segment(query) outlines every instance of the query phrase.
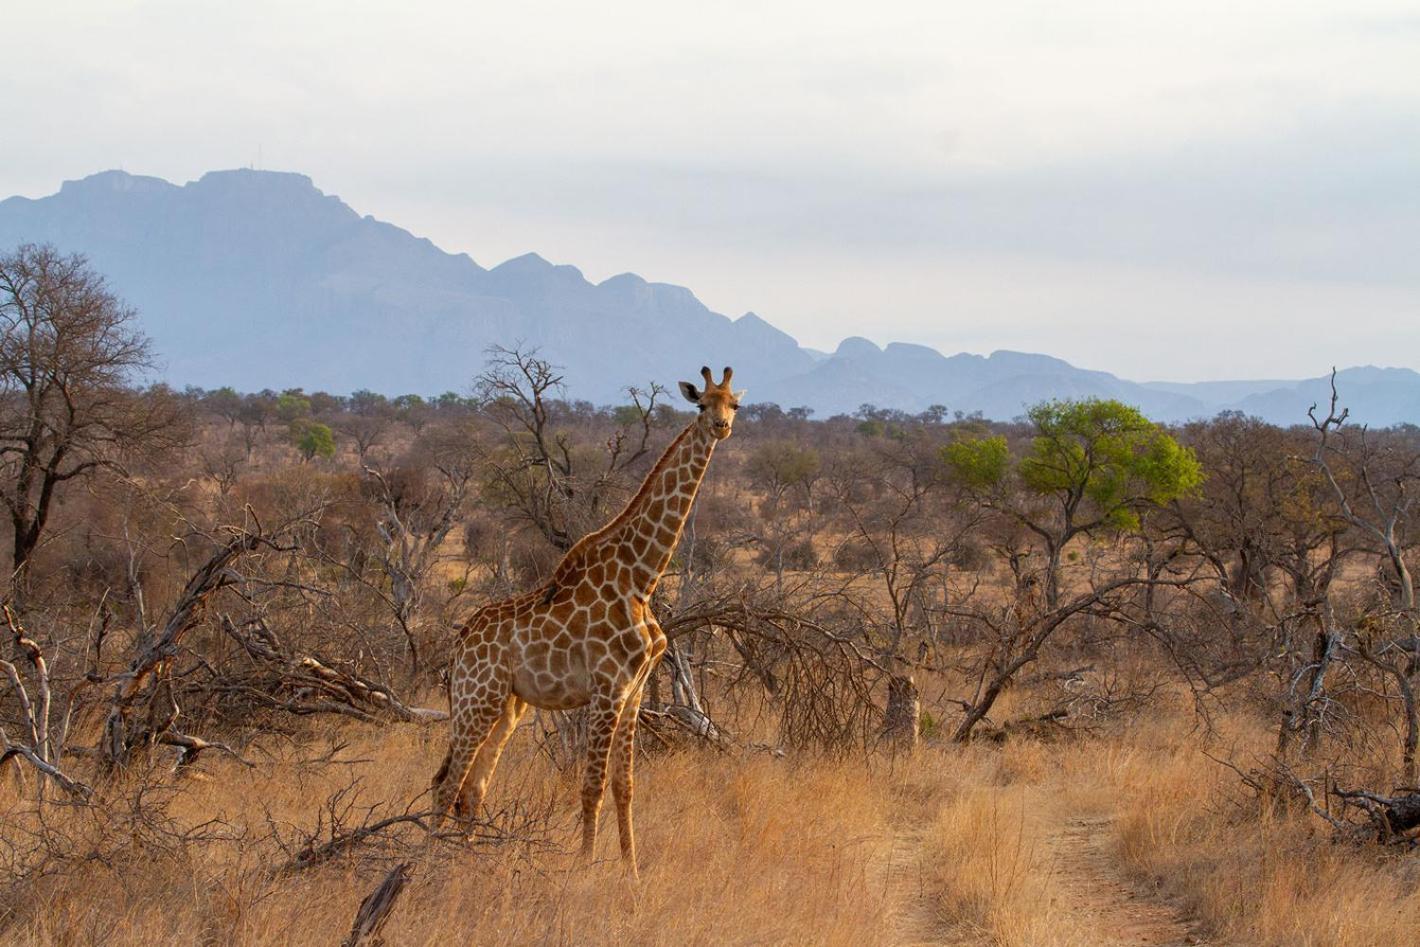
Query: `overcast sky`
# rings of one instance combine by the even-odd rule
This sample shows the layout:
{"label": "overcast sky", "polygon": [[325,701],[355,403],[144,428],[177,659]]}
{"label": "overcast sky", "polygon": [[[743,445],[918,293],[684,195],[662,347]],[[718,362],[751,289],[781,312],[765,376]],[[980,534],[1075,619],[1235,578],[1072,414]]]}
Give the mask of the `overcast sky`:
{"label": "overcast sky", "polygon": [[1140,380],[1314,376],[1337,364],[1420,365],[1420,1],[1046,2],[556,2],[73,2],[7,3],[0,71],[0,194],[45,195],[65,180],[113,167],[184,182],[212,169],[252,165],[308,173],[322,190],[489,266],[531,250],[598,280],[625,271],[690,287],[712,308],[733,316],[752,309],[808,345],[831,349],[846,335],[926,343],[947,351],[1036,350]]}

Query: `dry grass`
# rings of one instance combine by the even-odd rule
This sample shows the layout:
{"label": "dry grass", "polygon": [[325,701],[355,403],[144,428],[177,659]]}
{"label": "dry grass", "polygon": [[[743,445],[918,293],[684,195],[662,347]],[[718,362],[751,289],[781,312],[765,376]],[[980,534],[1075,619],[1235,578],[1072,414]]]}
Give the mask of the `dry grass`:
{"label": "dry grass", "polygon": [[[1068,820],[1099,819],[1111,859],[1173,900],[1170,907],[1224,943],[1344,946],[1410,942],[1420,920],[1412,859],[1337,845],[1306,816],[1250,807],[1235,774],[1207,759],[1186,708],[1160,705],[1141,721],[1098,736],[967,747],[928,744],[913,760],[792,760],[760,754],[689,750],[643,760],[637,780],[643,882],[631,884],[618,864],[614,822],[605,818],[599,862],[583,866],[570,852],[576,837],[576,782],[537,753],[527,727],[514,738],[488,803],[505,840],[420,855],[418,829],[403,835],[415,854],[414,876],[386,932],[390,944],[653,944],[946,943],[1068,947],[1102,942],[1097,916],[1072,903],[1079,891],[1060,855],[1060,829]],[[322,751],[325,739],[249,751],[254,768],[212,757],[201,763],[202,778],[181,780],[165,800],[169,822],[156,829],[72,819],[62,834],[74,852],[100,852],[51,876],[24,882],[0,938],[16,944],[161,943],[309,944],[339,942],[359,903],[393,861],[410,853],[374,844],[293,875],[278,872],[291,855],[275,841],[312,827],[325,799],[354,783],[359,803],[389,814],[419,800],[441,748],[442,731],[350,726],[333,735],[348,743],[332,762],[302,763]],[[1221,721],[1230,752],[1265,751],[1272,736],[1262,722],[1240,715]],[[35,826],[24,799],[6,782],[0,802],[11,814],[0,841],[16,841]],[[168,834],[214,819],[213,839],[179,844]]]}
{"label": "dry grass", "polygon": [[1039,844],[1041,831],[1036,814],[1029,809],[1026,786],[999,785],[988,771],[986,780],[961,784],[948,793],[931,827],[925,854],[936,904],[945,931],[1003,945],[1042,944],[1051,924],[1049,867]]}
{"label": "dry grass", "polygon": [[[1185,739],[1165,721],[1156,721],[1095,756],[1097,773],[1119,797],[1121,856],[1181,896],[1207,925],[1235,941],[1268,945],[1326,945],[1330,947],[1368,947],[1412,942],[1420,925],[1420,869],[1411,856],[1399,856],[1332,842],[1330,833],[1308,814],[1266,807],[1240,792],[1236,774],[1201,755],[1194,740]],[[1223,721],[1224,738],[1234,752],[1264,753],[1276,736],[1254,718],[1239,716]]]}
{"label": "dry grass", "polygon": [[[614,819],[604,818],[599,861],[587,867],[568,852],[576,840],[575,783],[534,752],[526,730],[514,740],[488,803],[502,825],[520,837],[416,860],[415,881],[404,894],[387,934],[397,944],[796,943],[809,935],[815,942],[857,944],[889,940],[892,782],[859,761],[797,763],[760,755],[728,756],[711,751],[686,752],[643,761],[638,777],[638,827],[643,861],[641,885],[630,884],[617,859]],[[356,908],[390,862],[373,857],[343,858],[288,876],[275,871],[288,859],[271,837],[272,827],[311,826],[323,800],[358,779],[361,802],[408,801],[422,793],[439,749],[408,728],[373,734],[351,728],[341,758],[360,762],[306,768],[295,764],[299,749],[250,770],[214,760],[204,781],[185,781],[167,811],[183,827],[218,818],[231,841],[151,847],[144,853],[74,866],[34,884],[2,937],[9,943],[204,943],[277,944],[333,943],[346,933]],[[76,827],[68,836],[77,846],[95,840],[96,832]]]}

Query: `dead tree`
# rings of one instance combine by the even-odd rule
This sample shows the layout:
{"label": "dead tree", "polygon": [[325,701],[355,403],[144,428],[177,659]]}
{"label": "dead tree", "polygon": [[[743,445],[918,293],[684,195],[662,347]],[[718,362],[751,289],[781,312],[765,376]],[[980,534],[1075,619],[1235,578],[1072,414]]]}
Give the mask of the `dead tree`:
{"label": "dead tree", "polygon": [[180,652],[184,636],[202,619],[208,599],[217,591],[241,579],[232,569],[240,558],[259,549],[288,552],[295,547],[288,539],[293,530],[309,521],[309,516],[299,517],[268,533],[253,516],[251,525],[229,528],[230,538],[215,549],[201,566],[192,573],[162,625],[142,629],[127,670],[110,679],[113,685],[100,753],[108,767],[126,766],[132,752],[140,746],[161,743],[175,744],[195,755],[197,743],[177,728],[180,711],[168,684],[169,673]]}
{"label": "dead tree", "polygon": [[357,569],[353,574],[376,592],[389,610],[404,637],[409,652],[411,681],[419,674],[418,621],[428,579],[437,562],[439,551],[462,511],[472,483],[474,467],[468,451],[457,451],[427,460],[433,471],[407,466],[388,474],[371,467],[364,468],[380,513],[375,527],[382,543],[374,552],[389,586],[370,584]]}
{"label": "dead tree", "polygon": [[136,328],[136,313],[117,298],[81,256],[63,256],[52,247],[26,245],[0,259],[0,499],[10,520],[13,583],[11,601],[23,615],[30,561],[45,534],[58,495],[70,484],[104,467],[118,468],[135,448],[182,441],[184,433],[177,401],[157,389],[140,395],[130,387],[138,373],[150,364],[149,340]]}
{"label": "dead tree", "polygon": [[[1338,409],[1339,397],[1333,368],[1329,406],[1325,417],[1318,417],[1315,404],[1307,412],[1318,435],[1312,463],[1322,472],[1344,521],[1371,543],[1389,571],[1395,637],[1392,641],[1362,642],[1356,652],[1398,684],[1404,723],[1402,758],[1407,783],[1420,782],[1420,711],[1415,694],[1420,666],[1420,613],[1416,601],[1414,581],[1406,561],[1408,544],[1405,529],[1415,501],[1410,489],[1420,477],[1420,455],[1396,457],[1395,452],[1376,447],[1365,427],[1360,428],[1354,444],[1337,443],[1350,409]],[[1322,669],[1341,646],[1335,631],[1328,627],[1319,632],[1317,651]]]}
{"label": "dead tree", "polygon": [[[1354,483],[1350,491],[1339,480],[1331,459],[1343,450],[1334,443],[1333,434],[1339,431],[1349,416],[1349,409],[1338,410],[1338,392],[1333,368],[1329,409],[1325,418],[1318,418],[1315,404],[1307,412],[1317,432],[1317,445],[1312,461],[1323,473],[1347,522],[1378,544],[1380,552],[1392,572],[1397,608],[1402,614],[1413,617],[1416,612],[1415,587],[1405,557],[1406,547],[1404,528],[1414,503],[1409,487],[1420,477],[1420,455],[1402,459],[1394,469],[1381,473],[1375,451],[1368,441],[1366,428],[1360,428],[1357,447],[1345,458]],[[1382,484],[1381,476],[1390,482]]]}
{"label": "dead tree", "polygon": [[[0,667],[14,692],[26,734],[17,741],[12,740],[4,728],[0,726],[0,770],[11,760],[23,759],[44,777],[53,781],[73,797],[87,798],[93,794],[91,788],[63,772],[60,765],[67,738],[73,705],[73,696],[56,729],[50,730],[54,707],[49,665],[39,645],[24,632],[7,603],[2,609],[16,650],[23,655],[30,669],[30,683],[27,687],[20,671],[12,662],[0,659]],[[44,800],[42,780],[36,794],[38,799]]]}

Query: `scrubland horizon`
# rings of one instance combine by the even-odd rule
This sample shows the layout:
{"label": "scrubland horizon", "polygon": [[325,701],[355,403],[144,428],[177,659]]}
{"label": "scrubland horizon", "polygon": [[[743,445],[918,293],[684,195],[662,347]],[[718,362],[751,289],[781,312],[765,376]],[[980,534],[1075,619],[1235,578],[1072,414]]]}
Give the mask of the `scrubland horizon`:
{"label": "scrubland horizon", "polygon": [[[1306,411],[1330,395],[1326,364],[1306,378],[1274,381],[1134,382],[1045,355],[999,350],[986,357],[897,341],[881,347],[860,336],[846,338],[830,353],[816,352],[752,311],[733,319],[706,308],[689,288],[648,281],[629,271],[592,284],[577,268],[529,253],[486,269],[467,256],[447,253],[429,240],[353,209],[300,174],[241,169],[207,174],[182,186],[114,170],[71,181],[47,197],[0,200],[0,242],[46,241],[63,250],[83,252],[119,293],[137,307],[163,359],[162,378],[174,384],[259,390],[304,387],[340,392],[368,389],[393,394],[464,392],[494,347],[534,346],[564,371],[567,396],[612,404],[632,385],[674,384],[676,365],[735,362],[754,381],[754,399],[808,408],[825,415],[856,412],[864,405],[916,412],[938,407],[1000,419],[1019,417],[1033,403],[1051,398],[1112,397],[1137,405],[1153,418],[1177,423],[1234,409],[1280,424],[1306,423]],[[1420,374],[1409,369],[1341,366],[1340,384],[1354,421],[1379,426],[1420,421]]]}
{"label": "scrubland horizon", "polygon": [[928,3],[924,0],[514,4],[48,0],[6,11],[6,160],[0,168],[0,822],[0,944],[446,945],[787,944],[1019,947],[1367,947],[1414,942],[1420,919],[1420,247],[1420,23],[1411,0]]}

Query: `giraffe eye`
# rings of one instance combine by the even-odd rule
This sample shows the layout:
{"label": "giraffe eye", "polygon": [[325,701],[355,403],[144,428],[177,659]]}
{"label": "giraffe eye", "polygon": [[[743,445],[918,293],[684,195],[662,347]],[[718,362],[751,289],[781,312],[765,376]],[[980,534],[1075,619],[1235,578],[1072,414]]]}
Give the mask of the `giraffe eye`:
{"label": "giraffe eye", "polygon": [[733,411],[737,411],[740,406],[738,403],[732,403],[729,408]]}

